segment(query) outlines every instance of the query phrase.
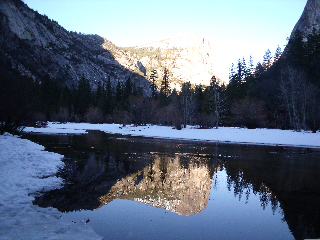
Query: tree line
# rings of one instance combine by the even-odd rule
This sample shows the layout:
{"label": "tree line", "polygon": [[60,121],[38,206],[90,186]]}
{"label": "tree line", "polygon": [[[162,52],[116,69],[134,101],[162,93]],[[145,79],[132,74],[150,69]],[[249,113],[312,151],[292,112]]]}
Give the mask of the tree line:
{"label": "tree line", "polygon": [[142,95],[142,89],[136,86],[130,77],[124,82],[119,82],[113,87],[109,77],[106,82],[99,82],[94,90],[87,79],[81,76],[77,86],[66,87],[46,75],[35,80],[21,75],[18,70],[13,69],[9,61],[2,60],[0,71],[1,76],[0,81],[0,116],[1,132],[16,132],[24,125],[29,125],[38,121],[80,122],[101,123],[116,123],[144,125],[148,123],[174,126],[179,129],[188,124],[197,124],[203,127],[209,127],[218,126],[220,106],[219,101],[223,99],[220,95],[225,87],[220,85],[219,80],[213,75],[210,86],[193,86],[189,83],[184,83],[180,92],[171,89],[169,69],[165,68],[162,79],[158,79],[158,74],[156,70],[152,70],[150,88],[151,96]]}

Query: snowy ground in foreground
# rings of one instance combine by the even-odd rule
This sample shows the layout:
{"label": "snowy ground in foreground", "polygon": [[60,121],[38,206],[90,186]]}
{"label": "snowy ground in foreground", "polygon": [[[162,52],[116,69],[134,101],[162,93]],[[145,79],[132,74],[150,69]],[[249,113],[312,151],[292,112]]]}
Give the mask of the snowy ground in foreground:
{"label": "snowy ground in foreground", "polygon": [[75,223],[61,220],[59,210],[52,208],[41,208],[32,204],[35,195],[38,191],[54,189],[61,186],[62,180],[54,176],[59,167],[62,166],[61,155],[44,151],[43,147],[28,140],[22,139],[8,134],[6,135],[0,135],[0,230],[0,239],[77,239],[103,239],[95,233],[92,228],[83,222]]}
{"label": "snowy ground in foreground", "polygon": [[49,123],[47,127],[43,128],[35,128],[29,127],[25,129],[26,132],[49,133],[86,133],[86,130],[100,130],[109,133],[116,133],[126,135],[140,136],[160,138],[168,138],[177,139],[213,141],[253,144],[278,145],[311,147],[320,148],[320,132],[314,133],[305,131],[299,132],[295,132],[290,130],[268,129],[249,129],[241,128],[221,127],[217,129],[197,129],[189,126],[181,130],[176,130],[171,127],[151,125],[143,126],[135,126],[131,125],[123,126],[119,124],[99,124],[77,123],[67,123],[63,124],[57,123]]}

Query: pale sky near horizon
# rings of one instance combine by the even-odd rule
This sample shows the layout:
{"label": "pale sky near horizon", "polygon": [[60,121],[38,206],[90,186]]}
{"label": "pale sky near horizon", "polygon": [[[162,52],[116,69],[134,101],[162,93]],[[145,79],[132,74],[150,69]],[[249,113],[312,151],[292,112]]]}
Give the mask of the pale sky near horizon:
{"label": "pale sky near horizon", "polygon": [[28,6],[42,14],[46,14],[49,18],[57,21],[61,26],[70,31],[75,31],[88,34],[99,34],[118,46],[136,46],[181,35],[193,33],[208,39],[213,49],[215,64],[214,68],[217,76],[228,82],[228,72],[232,63],[236,64],[238,59],[244,57],[248,62],[251,53],[255,64],[263,59],[263,55],[268,48],[274,53],[278,45],[283,49],[291,32],[302,13],[306,4],[307,0],[163,0],[159,1],[135,0],[44,0],[23,0]]}

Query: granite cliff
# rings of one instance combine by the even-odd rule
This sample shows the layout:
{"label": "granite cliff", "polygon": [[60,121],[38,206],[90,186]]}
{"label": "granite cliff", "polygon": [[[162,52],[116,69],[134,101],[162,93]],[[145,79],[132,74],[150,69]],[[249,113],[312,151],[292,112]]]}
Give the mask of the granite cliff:
{"label": "granite cliff", "polygon": [[[209,85],[211,77],[215,74],[213,68],[214,64],[212,59],[213,53],[209,42],[204,38],[197,35],[188,35],[172,38],[134,47],[120,48],[107,41],[102,45],[112,53],[117,61],[127,68],[149,78],[153,69],[157,70],[159,80],[161,80],[163,76],[164,68],[168,68],[171,82],[171,89],[175,88],[180,89],[182,83],[189,82],[192,84],[196,84]],[[158,81],[159,86],[161,81]]]}
{"label": "granite cliff", "polygon": [[319,30],[320,24],[320,10],[319,12],[320,6],[320,0],[308,0],[305,7],[303,12],[300,18],[296,24],[291,34],[290,38],[292,38],[296,30],[300,30],[304,36],[308,36],[307,35],[312,33],[314,27]]}
{"label": "granite cliff", "polygon": [[107,50],[102,47],[106,40],[98,35],[87,35],[68,31],[62,27],[55,21],[30,9],[26,4],[19,0],[2,0],[0,3],[0,52],[2,60],[10,63],[14,69],[18,69],[22,75],[26,75],[40,81],[43,76],[48,75],[53,79],[68,86],[77,85],[79,78],[83,76],[90,81],[93,89],[99,81],[105,81],[109,76],[114,87],[118,81],[123,82],[130,77],[134,83],[143,88],[146,95],[150,91],[148,79],[127,69],[114,59],[113,55]]}
{"label": "granite cliff", "polygon": [[109,76],[114,88],[119,81],[123,82],[130,77],[135,85],[141,87],[147,96],[150,92],[150,84],[148,79],[152,70],[156,69],[158,73],[158,85],[160,85],[164,68],[168,68],[172,87],[179,89],[183,82],[208,85],[213,73],[212,51],[208,41],[201,37],[192,35],[169,39],[142,46],[126,48],[118,47],[103,37],[96,35],[89,35],[67,31],[55,21],[31,9],[20,0],[1,0],[0,5],[0,52],[2,61],[10,62],[12,68],[19,70],[21,74],[39,81],[46,75],[55,80],[70,87],[77,84],[82,75],[89,80],[92,87],[96,87],[99,81],[105,81]]}

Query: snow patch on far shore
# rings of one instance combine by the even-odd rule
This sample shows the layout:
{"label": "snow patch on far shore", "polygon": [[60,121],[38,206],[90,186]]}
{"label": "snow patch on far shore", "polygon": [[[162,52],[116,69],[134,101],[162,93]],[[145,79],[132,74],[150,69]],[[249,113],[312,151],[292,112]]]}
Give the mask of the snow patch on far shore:
{"label": "snow patch on far shore", "polygon": [[152,125],[142,126],[138,126],[128,125],[124,126],[120,124],[99,124],[77,123],[66,123],[62,124],[58,123],[48,123],[47,127],[43,128],[35,128],[29,127],[25,129],[25,132],[66,134],[67,133],[86,133],[86,130],[99,130],[109,133],[126,135],[141,136],[159,138],[180,139],[202,141],[228,142],[233,143],[265,145],[280,145],[300,147],[305,147],[320,148],[320,132],[314,133],[306,131],[297,132],[290,130],[268,129],[252,129],[228,127],[220,127],[217,129],[199,129],[189,126],[180,130],[173,129],[172,127]]}
{"label": "snow patch on far shore", "polygon": [[62,183],[61,179],[54,176],[58,169],[64,165],[61,160],[62,156],[58,154],[44,151],[44,147],[25,139],[21,139],[10,134],[0,135],[0,213],[0,240],[9,239],[103,239],[95,233],[92,228],[84,223],[75,223],[59,219],[61,214],[57,209],[51,208],[41,208],[32,204],[35,195],[40,191],[45,191],[60,187]]}

